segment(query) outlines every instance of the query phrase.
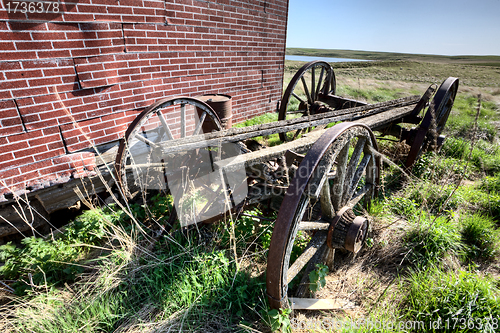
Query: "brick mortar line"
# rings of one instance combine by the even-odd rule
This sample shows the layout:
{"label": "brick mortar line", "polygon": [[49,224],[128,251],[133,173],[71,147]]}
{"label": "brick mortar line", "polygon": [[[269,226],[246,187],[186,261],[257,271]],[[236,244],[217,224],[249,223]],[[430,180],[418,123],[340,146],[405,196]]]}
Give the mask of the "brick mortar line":
{"label": "brick mortar line", "polygon": [[[36,20],[28,19],[24,20],[16,19],[0,19],[0,22],[27,23],[50,23],[59,25],[70,24],[93,24],[91,23],[100,24],[110,23],[121,24],[137,24],[169,26],[173,27],[177,26],[186,27],[215,28],[220,29],[224,29],[241,31],[237,29],[225,28],[209,27],[189,25],[173,24],[165,22],[138,22],[116,21],[76,21],[58,21]],[[267,15],[276,17],[275,21],[281,22],[281,19],[286,18],[286,15],[282,15],[272,14],[264,12],[258,11],[260,13],[264,13]],[[58,30],[35,30],[36,32],[45,33],[53,31],[60,31]],[[215,21],[207,21],[209,22],[213,22],[225,24],[230,24],[232,23],[227,23]],[[88,31],[104,31],[102,30],[85,30]],[[164,18],[169,18],[166,14]],[[250,13],[245,15],[252,16]],[[248,27],[253,27],[252,25],[248,25]],[[260,23],[257,21],[251,21],[254,22]],[[240,7],[234,7],[237,8],[242,8]]]}
{"label": "brick mortar line", "polygon": [[[268,13],[265,10],[265,5],[263,10],[245,8],[245,7],[228,4],[222,4],[216,1],[196,0],[196,1],[200,2],[209,3],[213,3],[221,6],[235,8],[245,9],[252,12],[264,13],[269,15],[280,16],[281,18],[281,15],[274,14]],[[196,8],[199,6],[192,5],[194,6],[179,4],[185,7],[191,7]],[[224,10],[215,9],[214,10],[218,11],[222,11]],[[286,18],[286,15],[282,15],[285,16]],[[264,2],[267,3],[267,1]],[[240,2],[243,3],[245,2]],[[250,15],[252,14],[247,14]]]}
{"label": "brick mortar line", "polygon": [[[78,90],[65,91],[64,93],[78,92],[89,89],[95,89],[104,87],[108,87],[121,84],[137,82],[146,82],[155,80],[170,79],[187,78],[191,78],[200,76],[213,75],[223,75],[227,74],[234,73],[234,71],[224,71],[226,72],[221,72],[205,74],[197,74],[181,76],[174,76],[163,78],[152,79],[132,81],[128,81],[104,86],[96,87],[83,88]],[[54,93],[45,94],[28,96],[21,98],[30,98],[47,96],[54,95]],[[135,87],[137,88],[132,88],[124,90],[119,91],[126,91],[145,87]],[[249,68],[248,70],[238,70],[243,71],[258,70]],[[50,87],[48,86],[42,86],[36,88]],[[1,101],[7,101],[11,99],[0,100]],[[25,89],[33,89],[29,87]],[[271,68],[266,70],[272,70]],[[154,73],[160,73],[159,71]]]}
{"label": "brick mortar line", "polygon": [[[108,56],[125,54],[129,55],[134,54],[143,54],[166,53],[172,53],[195,52],[239,52],[237,51],[220,51],[214,50],[210,51],[202,50],[191,51],[185,50],[187,51],[164,51],[166,52],[158,51],[124,52],[116,53],[104,54],[85,56],[61,57],[57,58],[44,58],[34,59],[12,60],[0,60],[0,63],[19,62],[34,62],[38,61],[42,62],[62,60],[67,60],[82,59],[98,57],[103,56]],[[47,50],[50,51],[59,51],[84,50],[87,48],[79,48],[77,49],[63,49]],[[228,47],[239,48],[238,46],[234,46],[214,45],[200,45],[202,48],[203,46],[208,47],[212,46],[215,47]],[[140,46],[144,45],[149,46],[162,46],[159,44],[129,44],[134,46],[138,45]],[[64,68],[70,66],[64,66],[50,67],[46,67],[47,69],[54,68]],[[258,53],[264,53],[269,54],[269,52],[263,51],[252,51]],[[26,52],[38,52],[35,50],[29,50]],[[262,48],[269,48],[273,49],[273,47],[266,47],[262,46]],[[111,46],[107,48],[118,47],[116,46]],[[177,46],[179,44],[172,44],[173,46]],[[185,57],[188,59],[194,57]],[[162,59],[160,58],[151,58],[154,59]],[[135,59],[138,60],[146,60],[144,59]],[[202,38],[198,40],[206,40]],[[249,52],[247,51],[239,51],[242,52]],[[189,43],[188,46],[192,46]],[[178,38],[175,39],[177,42]]]}

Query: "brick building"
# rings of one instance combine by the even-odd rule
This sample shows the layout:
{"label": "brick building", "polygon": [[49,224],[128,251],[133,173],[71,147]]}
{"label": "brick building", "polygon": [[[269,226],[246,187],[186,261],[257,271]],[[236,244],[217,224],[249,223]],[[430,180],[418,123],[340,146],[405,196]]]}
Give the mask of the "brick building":
{"label": "brick building", "polygon": [[233,122],[238,122],[258,114],[275,111],[282,92],[282,85],[288,0],[59,0],[56,13],[37,13],[39,7],[15,10],[12,0],[3,0],[0,20],[0,204],[11,202],[14,194],[30,193],[34,197],[40,191],[84,176],[96,166],[94,153],[87,149],[92,145],[101,145],[116,142],[137,114],[158,99],[180,95],[194,96],[210,93],[231,94],[233,107]]}

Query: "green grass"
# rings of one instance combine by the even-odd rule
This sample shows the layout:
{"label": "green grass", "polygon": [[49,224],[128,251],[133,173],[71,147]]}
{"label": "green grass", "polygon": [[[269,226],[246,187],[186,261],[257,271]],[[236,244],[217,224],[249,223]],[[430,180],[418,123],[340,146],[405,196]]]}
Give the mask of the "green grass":
{"label": "green grass", "polygon": [[493,176],[487,176],[481,180],[481,188],[482,189],[487,192],[495,192],[500,193],[500,173],[498,173]]}
{"label": "green grass", "polygon": [[464,210],[472,212],[479,212],[498,220],[500,211],[500,194],[494,191],[488,191],[481,189],[481,186],[471,185],[466,186],[443,182],[439,183],[434,180],[425,180],[423,181],[417,181],[407,185],[398,195],[393,195],[387,199],[387,206],[391,207],[392,213],[411,219],[412,214],[423,209],[433,214],[443,214],[451,216],[457,211]]}
{"label": "green grass", "polygon": [[[397,81],[431,83],[441,83],[446,77],[459,77],[461,86],[488,87],[490,92],[494,89],[500,87],[500,73],[497,69],[500,65],[500,56],[491,57],[461,56],[454,57],[430,55],[400,54],[381,52],[338,50],[304,49],[288,48],[286,54],[314,56],[374,60],[365,62],[355,62],[331,63],[338,77],[366,78],[384,81]],[[285,61],[288,65],[293,67],[296,71],[302,63],[290,61]]]}
{"label": "green grass", "polygon": [[[185,331],[203,330],[203,325],[217,317],[225,318],[224,323],[230,327],[242,322],[260,320],[259,310],[267,311],[264,288],[265,282],[259,277],[250,277],[248,273],[239,269],[227,246],[217,246],[217,237],[207,244],[203,236],[195,229],[187,233],[176,232],[175,238],[164,236],[155,246],[152,252],[140,248],[131,253],[123,250],[121,246],[111,248],[108,255],[98,263],[98,275],[89,281],[80,283],[78,289],[82,293],[69,300],[57,300],[57,291],[40,294],[33,299],[33,303],[21,304],[13,323],[19,324],[19,332],[77,332],[113,331],[132,319],[171,322],[172,327],[181,325]],[[244,242],[249,241],[255,235],[246,229],[256,221],[247,217],[247,223],[241,221],[239,234]],[[51,299],[56,299],[51,305],[52,309],[50,315],[42,316],[38,312],[40,303],[49,303]],[[258,235],[258,242],[268,242],[271,234],[265,230]],[[139,317],[147,306],[146,318]],[[33,316],[38,319],[26,321]],[[257,210],[248,213],[259,214]]]}
{"label": "green grass", "polygon": [[376,89],[364,89],[356,88],[351,86],[343,85],[339,85],[337,88],[337,94],[341,96],[357,100],[364,101],[371,103],[375,103],[387,101],[400,98],[409,95],[401,89],[395,89],[385,88],[381,87]]}
{"label": "green grass", "polygon": [[489,65],[496,64],[496,66],[500,66],[500,56],[451,56],[429,55],[402,53],[384,52],[353,50],[323,49],[297,48],[286,48],[286,55],[297,55],[341,58],[374,60],[385,61],[397,61],[404,60],[419,61],[443,63],[454,63],[485,64]]}
{"label": "green grass", "polygon": [[488,216],[496,220],[496,221],[500,221],[500,193],[492,191],[488,192],[488,191],[481,190],[481,188],[477,186],[462,186],[457,191],[457,196],[461,197],[461,201],[462,200],[467,203],[466,207],[472,212],[478,212]]}
{"label": "green grass", "polygon": [[[5,264],[0,268],[0,272],[6,279],[20,279],[14,285],[17,294],[22,294],[27,290],[33,289],[29,284],[37,286],[45,285],[55,286],[74,281],[77,275],[84,271],[85,255],[89,253],[89,246],[99,244],[110,231],[109,225],[116,222],[120,216],[109,210],[90,210],[85,212],[72,223],[66,227],[64,233],[58,235],[54,238],[47,239],[31,237],[23,239],[21,247],[9,243],[0,247],[0,258]],[[31,281],[27,283],[27,276],[31,276]]]}
{"label": "green grass", "polygon": [[278,121],[278,113],[272,112],[274,113],[267,113],[257,116],[256,116],[245,121],[234,125],[233,127],[238,128],[246,127],[256,125],[267,123],[275,122]]}
{"label": "green grass", "polygon": [[[239,128],[244,127],[256,125],[278,121],[278,113],[265,113],[267,114],[260,115],[249,119],[235,125],[233,127]],[[255,140],[262,144],[262,143],[266,143],[266,145],[270,146],[274,146],[279,144],[282,142],[279,138],[279,134],[270,134],[272,135],[260,136],[253,138]]]}
{"label": "green grass", "polygon": [[[270,242],[273,228],[273,224],[276,218],[275,212],[265,215],[258,207],[245,211],[245,216],[241,216],[234,224],[234,235],[238,252],[241,255],[245,255],[249,247],[252,247],[252,251],[259,252],[268,249]],[[231,226],[226,223],[220,223],[217,227],[218,242],[222,248],[229,247],[231,240]],[[260,218],[266,216],[265,219]]]}
{"label": "green grass", "polygon": [[409,220],[415,219],[418,211],[418,206],[415,200],[402,196],[394,195],[386,198],[384,205],[386,210],[388,210],[395,215],[403,217]]}
{"label": "green grass", "polygon": [[496,103],[489,101],[481,101],[481,107],[478,119],[478,125],[477,130],[473,132],[471,126],[474,122],[475,117],[477,112],[478,100],[477,96],[473,96],[464,94],[458,94],[455,101],[452,114],[451,114],[446,126],[446,132],[451,136],[459,138],[465,138],[469,140],[473,139],[482,139],[492,143],[497,134],[497,130],[492,123],[492,121],[500,119],[500,114]]}
{"label": "green grass", "polygon": [[413,175],[423,180],[434,181],[439,181],[444,180],[448,182],[453,182],[463,177],[466,179],[470,179],[474,177],[474,172],[473,167],[468,167],[468,163],[464,159],[460,159],[452,157],[448,157],[434,154],[433,152],[428,152],[424,154],[416,161],[412,170]]}
{"label": "green grass", "polygon": [[[491,278],[481,276],[476,274],[461,270],[457,272],[449,271],[444,271],[435,267],[431,267],[425,270],[416,272],[408,277],[407,295],[404,300],[402,309],[405,314],[405,320],[421,321],[426,325],[427,331],[434,332],[497,332],[500,313],[500,291],[498,287],[498,282]],[[432,327],[439,328],[439,321],[442,329],[432,329]]]}
{"label": "green grass", "polygon": [[419,209],[423,209],[431,213],[436,214],[440,212],[450,212],[466,205],[466,199],[462,196],[460,191],[454,193],[456,186],[451,184],[440,184],[429,181],[425,181],[423,182],[418,182],[408,185],[403,194],[409,199],[414,201]]}
{"label": "green grass", "polygon": [[[97,295],[93,299],[89,297],[86,301],[75,302],[68,304],[61,299],[60,294],[56,291],[52,291],[48,293],[39,295],[32,299],[30,303],[18,307],[17,318],[11,323],[17,326],[18,332],[74,332],[78,331],[87,332],[101,332],[112,331],[115,323],[126,318],[119,312],[128,295],[124,294],[118,294],[108,293]],[[48,313],[46,309],[50,309]]]}
{"label": "green grass", "polygon": [[457,257],[462,255],[463,247],[457,225],[451,220],[445,216],[436,217],[423,213],[415,217],[415,224],[407,233],[404,240],[408,251],[408,261],[415,267],[422,269],[441,261],[447,256],[455,256]]}
{"label": "green grass", "polygon": [[460,219],[460,223],[462,226],[461,234],[463,243],[466,244],[466,256],[468,260],[482,259],[491,260],[498,254],[500,237],[500,233],[496,228],[495,222],[489,217],[479,214],[468,214]]}

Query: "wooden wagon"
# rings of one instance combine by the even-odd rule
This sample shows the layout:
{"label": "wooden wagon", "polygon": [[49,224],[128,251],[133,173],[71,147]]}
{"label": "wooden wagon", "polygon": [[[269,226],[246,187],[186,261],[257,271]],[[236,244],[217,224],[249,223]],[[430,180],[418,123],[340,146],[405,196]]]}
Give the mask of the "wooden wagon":
{"label": "wooden wagon", "polygon": [[[241,128],[223,129],[220,119],[208,103],[197,98],[181,97],[161,100],[149,107],[134,120],[121,141],[115,161],[116,176],[122,196],[147,195],[151,193],[173,194],[175,210],[166,228],[179,221],[182,225],[213,222],[247,205],[271,200],[278,211],[268,255],[267,274],[267,291],[270,305],[274,308],[288,307],[292,293],[302,294],[297,288],[289,288],[289,284],[303,269],[321,261],[331,266],[336,249],[357,253],[364,244],[370,225],[370,219],[360,213],[377,193],[381,160],[375,133],[393,136],[411,146],[404,167],[410,168],[423,150],[441,145],[443,141],[441,134],[451,110],[458,87],[458,79],[449,77],[439,87],[432,85],[420,96],[412,96],[374,104],[368,104],[336,95],[336,78],[332,68],[327,62],[313,61],[305,65],[295,74],[285,92],[279,110],[279,121]],[[281,144],[270,147],[262,147],[251,138],[279,133]],[[302,242],[306,238],[309,244],[292,263],[291,254],[300,232]]]}

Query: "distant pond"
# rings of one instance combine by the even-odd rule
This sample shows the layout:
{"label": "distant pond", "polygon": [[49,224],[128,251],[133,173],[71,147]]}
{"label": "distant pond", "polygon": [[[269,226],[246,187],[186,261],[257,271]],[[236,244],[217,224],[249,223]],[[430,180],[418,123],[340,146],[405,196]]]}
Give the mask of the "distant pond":
{"label": "distant pond", "polygon": [[285,60],[299,61],[303,61],[307,62],[315,60],[319,60],[329,62],[349,62],[368,61],[372,61],[370,60],[353,59],[343,58],[324,57],[308,56],[287,55],[285,55]]}

